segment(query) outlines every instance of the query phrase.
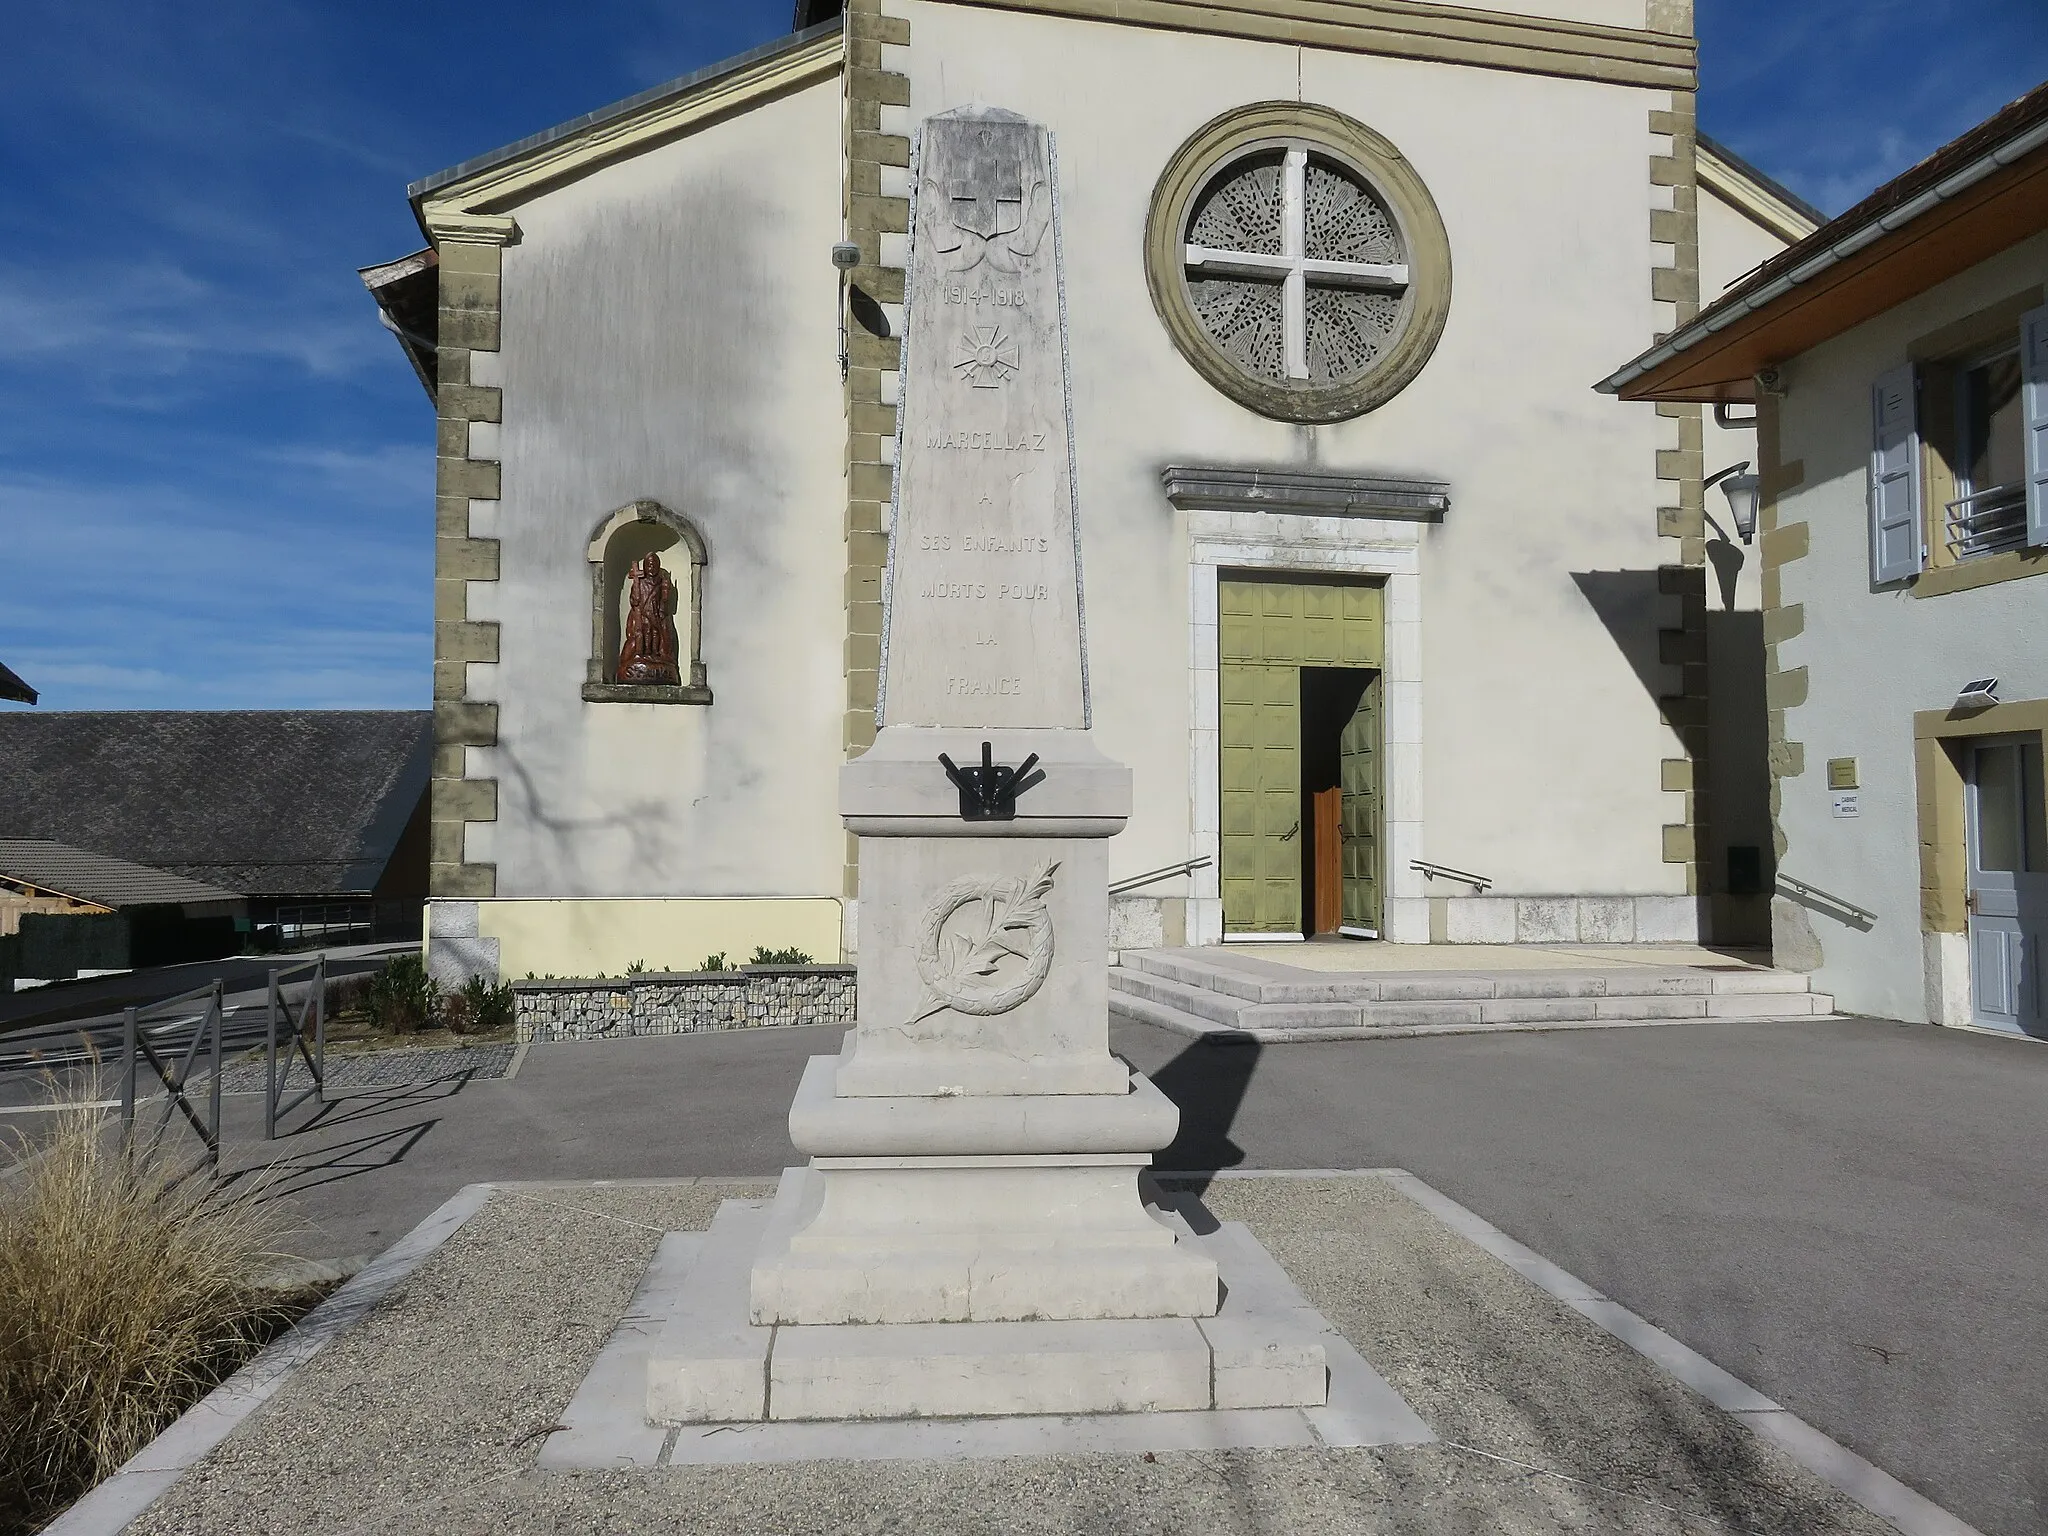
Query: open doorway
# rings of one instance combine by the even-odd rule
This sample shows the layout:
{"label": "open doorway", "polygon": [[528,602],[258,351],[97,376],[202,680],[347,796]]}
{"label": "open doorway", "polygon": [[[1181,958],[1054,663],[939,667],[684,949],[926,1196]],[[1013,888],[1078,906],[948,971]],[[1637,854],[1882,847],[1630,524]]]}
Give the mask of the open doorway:
{"label": "open doorway", "polygon": [[1380,925],[1379,896],[1380,828],[1382,802],[1380,672],[1369,668],[1305,667],[1300,671],[1302,804],[1300,823],[1303,829],[1301,875],[1306,936],[1333,935],[1377,939]]}

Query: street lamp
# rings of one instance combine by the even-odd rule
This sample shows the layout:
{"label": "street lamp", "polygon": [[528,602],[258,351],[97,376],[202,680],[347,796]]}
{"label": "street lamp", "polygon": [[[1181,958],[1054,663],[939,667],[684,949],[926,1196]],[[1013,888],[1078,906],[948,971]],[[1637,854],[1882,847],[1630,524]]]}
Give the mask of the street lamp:
{"label": "street lamp", "polygon": [[1718,483],[1722,487],[1738,537],[1745,546],[1752,543],[1757,523],[1759,500],[1759,476],[1749,472],[1749,461],[1742,461],[1710,476],[1703,482],[1702,491]]}

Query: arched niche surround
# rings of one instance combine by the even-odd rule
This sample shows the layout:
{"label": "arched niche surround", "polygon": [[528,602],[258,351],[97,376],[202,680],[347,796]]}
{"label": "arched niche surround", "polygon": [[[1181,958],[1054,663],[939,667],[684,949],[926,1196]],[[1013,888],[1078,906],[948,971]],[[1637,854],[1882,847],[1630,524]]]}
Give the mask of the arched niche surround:
{"label": "arched niche surround", "polygon": [[[705,542],[691,520],[652,500],[638,500],[613,512],[598,523],[585,551],[590,570],[592,612],[591,649],[581,696],[587,701],[709,705],[712,701],[702,650],[703,571],[709,559]],[[686,680],[680,684],[621,683],[614,681],[622,632],[627,573],[633,562],[650,552],[660,555],[677,588],[677,611],[671,616],[677,630],[679,669]]]}

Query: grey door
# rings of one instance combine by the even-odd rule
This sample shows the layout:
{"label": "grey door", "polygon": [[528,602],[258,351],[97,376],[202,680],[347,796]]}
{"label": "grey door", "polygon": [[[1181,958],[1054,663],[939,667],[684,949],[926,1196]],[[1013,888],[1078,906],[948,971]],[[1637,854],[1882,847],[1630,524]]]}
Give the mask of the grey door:
{"label": "grey door", "polygon": [[2041,741],[2036,737],[1986,738],[1968,746],[1969,820],[1969,936],[1974,1020],[1979,1026],[2048,1036],[2048,1022],[2044,1022],[2041,974],[2044,938],[2048,938],[2048,798],[2044,798]]}

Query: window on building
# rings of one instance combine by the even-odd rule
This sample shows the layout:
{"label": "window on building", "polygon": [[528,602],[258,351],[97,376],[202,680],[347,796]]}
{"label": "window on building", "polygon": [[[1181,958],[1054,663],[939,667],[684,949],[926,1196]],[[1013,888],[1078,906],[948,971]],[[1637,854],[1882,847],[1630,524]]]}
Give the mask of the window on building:
{"label": "window on building", "polygon": [[1211,384],[1252,411],[1284,421],[1317,422],[1348,420],[1382,404],[1418,376],[1442,334],[1451,295],[1449,239],[1429,191],[1397,148],[1365,125],[1314,103],[1264,102],[1223,114],[1196,132],[1172,158],[1155,191],[1147,228],[1147,278],[1155,304],[1177,349]]}
{"label": "window on building", "polygon": [[1869,503],[1872,579],[1879,584],[1914,578],[1927,566],[1950,566],[2048,545],[2048,308],[2036,308],[2015,317],[2013,307],[2003,308],[2003,319],[1987,320],[1966,349],[1892,369],[1873,382]]}
{"label": "window on building", "polygon": [[2020,353],[2016,337],[2012,344],[1961,363],[1955,370],[1951,399],[1955,497],[1944,504],[1943,541],[1953,560],[1964,560],[2020,547],[2026,542],[2025,422]]}

